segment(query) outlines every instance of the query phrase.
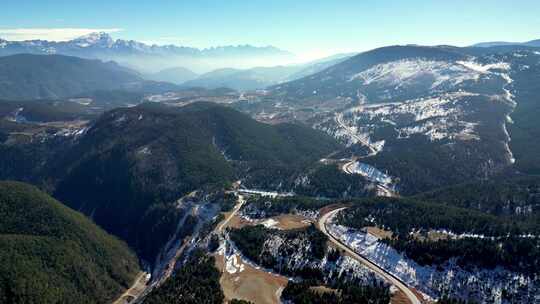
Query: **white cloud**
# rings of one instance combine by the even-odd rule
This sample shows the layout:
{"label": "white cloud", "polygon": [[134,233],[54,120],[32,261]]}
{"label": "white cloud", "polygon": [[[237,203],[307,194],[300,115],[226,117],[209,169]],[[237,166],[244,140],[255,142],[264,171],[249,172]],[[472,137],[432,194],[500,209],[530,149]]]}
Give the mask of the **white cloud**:
{"label": "white cloud", "polygon": [[95,32],[100,32],[113,33],[122,31],[122,29],[116,28],[101,29],[81,28],[26,28],[4,29],[0,28],[0,37],[7,40],[14,41],[32,40],[37,39],[53,41],[66,41],[72,39]]}

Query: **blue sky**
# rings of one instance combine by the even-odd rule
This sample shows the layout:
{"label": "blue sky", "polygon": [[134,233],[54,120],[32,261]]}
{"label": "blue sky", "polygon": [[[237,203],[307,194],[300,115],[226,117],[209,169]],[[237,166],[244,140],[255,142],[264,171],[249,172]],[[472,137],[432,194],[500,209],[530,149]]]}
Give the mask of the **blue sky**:
{"label": "blue sky", "polygon": [[38,36],[44,39],[66,39],[92,30],[103,30],[111,32],[114,37],[163,44],[173,44],[200,47],[236,44],[273,45],[291,51],[307,58],[311,58],[340,52],[361,51],[385,45],[413,43],[430,45],[439,44],[467,45],[475,42],[498,40],[522,41],[540,39],[540,1],[536,0],[452,0],[408,0],[296,0],[213,0],[180,1],[94,0],[90,1],[32,0],[2,0],[0,7],[3,12],[0,22],[0,37],[16,40]]}

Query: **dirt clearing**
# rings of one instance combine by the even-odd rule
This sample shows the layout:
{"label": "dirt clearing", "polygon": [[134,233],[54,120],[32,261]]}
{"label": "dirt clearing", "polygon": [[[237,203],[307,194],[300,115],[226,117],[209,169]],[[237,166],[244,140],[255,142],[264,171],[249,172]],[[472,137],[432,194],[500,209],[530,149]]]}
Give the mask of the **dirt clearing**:
{"label": "dirt clearing", "polygon": [[233,299],[241,299],[259,304],[271,304],[280,303],[280,296],[288,281],[285,277],[268,273],[263,270],[255,268],[243,262],[239,256],[236,256],[234,263],[237,267],[234,273],[230,273],[226,268],[227,261],[223,255],[215,254],[216,266],[222,273],[220,281],[227,302]]}
{"label": "dirt clearing", "polygon": [[313,223],[313,220],[306,217],[300,215],[290,214],[285,214],[277,216],[263,219],[251,220],[246,219],[237,215],[233,216],[226,227],[236,228],[237,229],[246,226],[263,225],[269,228],[275,228],[283,230],[299,229],[307,227]]}

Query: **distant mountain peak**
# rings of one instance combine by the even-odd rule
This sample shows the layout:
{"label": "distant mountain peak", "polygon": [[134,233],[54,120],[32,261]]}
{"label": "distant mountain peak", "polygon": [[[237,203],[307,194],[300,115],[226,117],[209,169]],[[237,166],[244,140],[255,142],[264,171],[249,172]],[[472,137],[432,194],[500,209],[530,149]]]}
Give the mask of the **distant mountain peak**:
{"label": "distant mountain peak", "polygon": [[41,40],[14,41],[0,40],[0,56],[5,56],[19,54],[37,54],[41,55],[52,54],[59,54],[91,59],[112,60],[141,70],[146,72],[159,70],[174,66],[184,66],[193,70],[210,70],[223,67],[231,64],[236,68],[248,68],[259,65],[263,65],[270,60],[288,62],[295,56],[291,53],[272,46],[265,46],[261,47],[252,45],[220,46],[202,49],[191,47],[171,45],[164,46],[147,44],[143,42],[133,40],[113,39],[107,32],[94,32],[74,39],[62,42]]}
{"label": "distant mountain peak", "polygon": [[100,32],[93,32],[86,35],[81,36],[77,39],[97,40],[107,39],[111,39],[111,36],[107,33],[102,31]]}
{"label": "distant mountain peak", "polygon": [[[165,45],[147,44],[134,40],[113,39],[107,32],[93,32],[65,42],[59,42],[36,39],[38,40],[12,41],[0,38],[0,43],[7,45],[11,45],[18,48],[23,47],[30,48],[34,46],[41,46],[59,49],[66,46],[71,48],[75,47],[86,48],[90,48],[94,47],[101,48],[114,48],[118,49],[125,48],[129,48],[141,52],[158,53],[162,55],[167,52],[174,54],[211,54],[231,52],[254,51],[261,53],[272,53],[282,55],[292,55],[292,53],[273,46],[255,46],[250,44],[217,46],[201,49],[185,46],[171,45],[173,44]],[[27,53],[41,53],[42,48],[37,50],[27,50]],[[4,55],[16,54],[16,51]]]}
{"label": "distant mountain peak", "polygon": [[109,34],[105,32],[94,32],[77,38],[70,41],[69,42],[81,47],[86,47],[100,45],[98,46],[111,47],[115,42]]}

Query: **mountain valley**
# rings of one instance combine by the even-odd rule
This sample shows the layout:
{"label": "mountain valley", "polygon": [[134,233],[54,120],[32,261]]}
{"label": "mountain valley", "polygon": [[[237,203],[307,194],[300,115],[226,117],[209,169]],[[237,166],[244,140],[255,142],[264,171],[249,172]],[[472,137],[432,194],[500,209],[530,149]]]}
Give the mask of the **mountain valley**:
{"label": "mountain valley", "polygon": [[[360,53],[341,54],[302,64],[286,65],[259,65],[250,61],[291,55],[277,48],[244,46],[201,49],[171,46],[152,46],[99,33],[64,42],[34,41],[14,42],[0,41],[0,210],[0,265],[0,303],[453,303],[535,303],[540,301],[540,152],[538,115],[540,111],[540,49],[531,44],[490,43],[467,47],[406,45],[383,47]],[[140,68],[147,64],[160,66],[159,70]],[[182,65],[179,58],[194,65]]]}

